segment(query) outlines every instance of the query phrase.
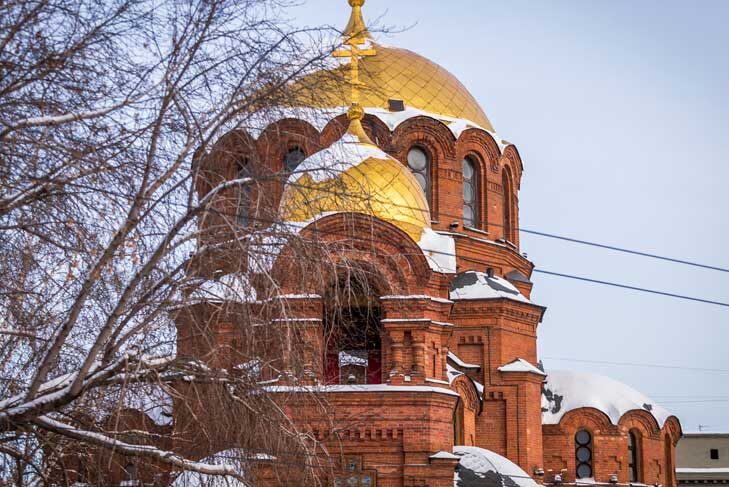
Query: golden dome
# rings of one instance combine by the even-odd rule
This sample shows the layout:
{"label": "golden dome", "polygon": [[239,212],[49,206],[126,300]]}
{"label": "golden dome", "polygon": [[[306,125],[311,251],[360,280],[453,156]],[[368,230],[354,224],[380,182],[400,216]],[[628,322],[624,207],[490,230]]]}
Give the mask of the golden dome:
{"label": "golden dome", "polygon": [[[474,98],[457,78],[437,64],[409,50],[383,46],[373,43],[377,54],[359,60],[360,94],[360,104],[365,107],[387,108],[389,99],[403,100],[406,106],[449,117],[467,119],[492,132],[493,128],[485,113]],[[292,86],[295,105],[320,108],[333,108],[349,106],[351,99],[351,85],[348,79],[350,68],[349,64],[344,64],[336,68],[318,71],[308,75]]]}
{"label": "golden dome", "polygon": [[332,212],[352,212],[368,214],[395,225],[407,233],[415,242],[419,241],[424,230],[430,227],[430,212],[426,198],[420,186],[410,171],[399,162],[382,151],[366,139],[357,119],[351,122],[350,132],[331,146],[308,158],[297,168],[297,174],[290,179],[284,191],[281,206],[281,216],[284,221],[295,222],[308,222]]}

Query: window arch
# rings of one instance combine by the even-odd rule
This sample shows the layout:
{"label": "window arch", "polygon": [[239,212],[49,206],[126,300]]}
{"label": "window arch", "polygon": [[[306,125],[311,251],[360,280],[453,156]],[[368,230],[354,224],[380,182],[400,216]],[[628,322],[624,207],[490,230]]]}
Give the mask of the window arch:
{"label": "window arch", "polygon": [[299,165],[306,157],[305,153],[301,147],[295,146],[289,150],[284,159],[284,167],[287,172],[294,172]]}
{"label": "window arch", "polygon": [[576,479],[590,478],[593,477],[593,447],[591,434],[586,430],[579,430],[575,435],[575,441]]}
{"label": "window arch", "polygon": [[503,210],[503,239],[509,241],[513,241],[512,212],[513,208],[512,199],[513,192],[511,178],[508,171],[505,167],[502,172]]}
{"label": "window arch", "polygon": [[[252,188],[252,184],[245,184],[238,187],[238,199],[236,207],[236,219],[238,224],[242,226],[248,226],[250,223],[251,198]],[[250,177],[251,173],[250,163],[248,158],[243,158],[238,161],[236,178],[239,179]]]}
{"label": "window arch", "polygon": [[325,344],[326,353],[325,360],[325,376],[328,384],[382,384],[382,336],[383,330],[381,325],[382,311],[377,292],[368,281],[367,277],[360,275],[343,276],[334,283],[326,293],[324,314]]}
{"label": "window arch", "polygon": [[640,467],[641,450],[640,435],[634,430],[630,430],[628,436],[628,446],[629,454],[628,458],[629,464],[629,482],[641,482]]}
{"label": "window arch", "polygon": [[463,222],[464,226],[476,227],[480,227],[479,209],[480,205],[478,177],[479,175],[477,165],[472,157],[467,157],[462,160],[463,176]]}
{"label": "window arch", "polygon": [[426,195],[428,201],[431,202],[431,159],[427,152],[422,148],[418,146],[414,146],[409,151],[407,157],[407,164]]}

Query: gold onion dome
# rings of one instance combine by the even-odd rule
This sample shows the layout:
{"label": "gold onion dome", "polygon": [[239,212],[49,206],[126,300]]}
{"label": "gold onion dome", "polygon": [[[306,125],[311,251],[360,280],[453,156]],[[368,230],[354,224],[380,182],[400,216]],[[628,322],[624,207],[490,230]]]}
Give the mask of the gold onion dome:
{"label": "gold onion dome", "polygon": [[[494,130],[488,118],[476,100],[458,79],[439,65],[409,50],[383,46],[373,42],[362,17],[361,8],[365,0],[350,0],[352,15],[344,31],[345,37],[369,43],[376,49],[378,55],[361,59],[359,63],[360,91],[360,104],[365,107],[387,108],[389,99],[402,100],[406,107],[418,109],[438,115],[469,120],[490,131]],[[348,63],[337,67],[313,72],[292,85],[293,106],[321,108],[336,108],[350,105],[351,84],[346,80],[350,67]]]}
{"label": "gold onion dome", "polygon": [[304,160],[289,180],[283,195],[281,210],[283,220],[291,222],[309,222],[330,213],[346,212],[363,213],[391,223],[406,232],[415,242],[419,241],[424,230],[430,227],[430,213],[426,198],[420,186],[410,171],[397,160],[383,152],[369,140],[361,125],[363,114],[361,107],[354,105],[349,112],[350,124],[349,131],[331,146]]}

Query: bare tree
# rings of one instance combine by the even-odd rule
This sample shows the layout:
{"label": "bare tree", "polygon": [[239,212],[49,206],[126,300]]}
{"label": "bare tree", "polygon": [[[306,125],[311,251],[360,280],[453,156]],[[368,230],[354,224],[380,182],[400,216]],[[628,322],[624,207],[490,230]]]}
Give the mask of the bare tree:
{"label": "bare tree", "polygon": [[[305,375],[305,362],[283,364],[275,346],[267,359],[259,352],[265,343],[296,345],[285,328],[271,328],[262,338],[259,325],[282,311],[266,305],[278,290],[269,278],[269,296],[256,296],[239,262],[231,258],[232,281],[210,285],[203,258],[189,258],[199,244],[209,244],[198,229],[232,232],[236,244],[248,254],[247,271],[252,262],[267,263],[290,232],[276,223],[274,215],[260,216],[256,232],[240,231],[233,215],[225,211],[245,188],[262,188],[280,176],[263,170],[223,181],[195,173],[195,161],[213,152],[222,135],[275,115],[275,108],[286,104],[290,82],[325,64],[333,47],[322,30],[295,29],[284,20],[289,0],[7,0],[0,2],[0,484],[41,485],[84,479],[91,451],[107,452],[94,460],[110,470],[115,458],[140,459],[163,470],[186,470],[243,479],[241,469],[220,461],[195,461],[196,445],[185,443],[189,431],[210,442],[222,434],[238,439],[242,462],[256,462],[264,455],[277,455],[298,468],[314,466],[318,446],[316,440],[289,420],[283,404],[266,393],[266,380],[284,372]],[[202,341],[209,329],[205,320],[219,320],[224,315],[236,324],[234,353],[211,346],[205,361],[193,360],[180,350],[175,319],[187,319]],[[171,400],[184,415],[171,431],[162,416],[159,428],[135,428],[121,413],[126,408],[161,412]],[[206,314],[181,310],[180,304],[202,300],[221,303]],[[76,469],[75,478],[58,479],[57,473]],[[205,179],[206,191],[195,192],[197,177]],[[302,242],[301,255],[317,255]],[[77,466],[69,467],[69,447]]]}

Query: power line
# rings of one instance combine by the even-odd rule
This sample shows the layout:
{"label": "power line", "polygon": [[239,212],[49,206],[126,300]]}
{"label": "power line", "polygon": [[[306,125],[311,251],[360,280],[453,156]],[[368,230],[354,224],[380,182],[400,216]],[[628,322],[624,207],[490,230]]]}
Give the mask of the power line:
{"label": "power line", "polygon": [[[590,278],[555,272],[538,269],[534,269],[533,272],[599,284],[653,294],[679,299],[725,307],[729,307],[729,303],[710,300],[656,290]],[[436,250],[427,250],[432,254],[436,254],[456,258],[478,264],[483,266],[483,262],[466,256],[458,256],[454,253],[447,252]],[[249,220],[270,224],[279,223],[283,223],[275,220],[256,217],[249,217]],[[310,231],[324,235],[340,235],[339,232],[328,231],[314,227]],[[232,215],[218,210],[217,213],[228,217]],[[403,256],[408,254],[399,254]]]}
{"label": "power line", "polygon": [[715,266],[698,263],[686,260],[663,256],[658,255],[646,252],[628,249],[600,243],[582,240],[528,229],[520,228],[521,232],[580,244],[590,246],[646,257],[692,266],[729,273],[729,269]]}
{"label": "power line", "polygon": [[725,307],[729,307],[729,303],[704,299],[662,291],[650,289],[634,286],[578,276],[560,273],[538,269],[534,269],[534,272],[582,281],[609,286],[637,291],[675,298],[720,306]]}
{"label": "power line", "polygon": [[663,364],[637,363],[633,362],[627,362],[607,361],[583,359],[550,357],[542,357],[542,359],[547,360],[587,363],[622,366],[656,368],[694,371],[705,372],[729,373],[729,369],[708,368],[679,366]]}

